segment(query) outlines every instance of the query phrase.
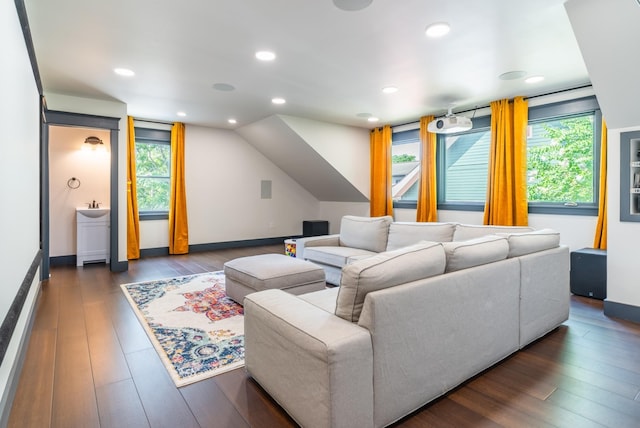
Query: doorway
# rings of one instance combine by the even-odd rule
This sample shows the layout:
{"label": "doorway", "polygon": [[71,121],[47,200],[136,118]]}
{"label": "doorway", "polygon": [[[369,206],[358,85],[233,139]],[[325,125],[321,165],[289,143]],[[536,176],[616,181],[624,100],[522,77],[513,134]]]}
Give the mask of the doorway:
{"label": "doorway", "polygon": [[[108,133],[108,140],[103,142],[110,153],[108,201],[101,201],[108,204],[110,208],[110,271],[127,271],[127,262],[118,262],[118,232],[119,228],[118,219],[118,146],[119,118],[98,116],[64,112],[45,110],[42,123],[41,158],[41,240],[42,252],[41,279],[49,279],[51,259],[51,218],[50,214],[51,206],[50,183],[51,169],[49,151],[51,127],[75,127],[102,130]],[[71,181],[71,186],[78,184]]]}
{"label": "doorway", "polygon": [[[109,131],[103,129],[49,125],[49,175],[50,187],[49,212],[50,230],[49,239],[50,265],[76,265],[76,258],[80,250],[77,246],[76,208],[85,208],[94,203],[102,208],[109,208],[110,158],[111,154],[104,142],[109,140]],[[101,246],[105,246],[107,242],[103,237]],[[103,234],[109,231],[105,228]]]}

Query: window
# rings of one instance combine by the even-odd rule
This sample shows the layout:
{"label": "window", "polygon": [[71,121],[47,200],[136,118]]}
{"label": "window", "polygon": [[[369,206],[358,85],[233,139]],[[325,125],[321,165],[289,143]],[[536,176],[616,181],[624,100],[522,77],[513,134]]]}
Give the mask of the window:
{"label": "window", "polygon": [[[527,185],[530,213],[597,215],[598,182],[601,115],[595,97],[579,99],[529,108],[529,125],[527,129]],[[440,209],[469,210],[483,210],[486,194],[490,140],[490,116],[473,119],[473,131],[461,134],[438,135],[438,193]]]}
{"label": "window", "polygon": [[527,187],[530,212],[547,213],[597,215],[598,195],[598,182],[601,116],[595,97],[591,97],[567,102],[531,108],[529,114],[529,125],[527,131]]}
{"label": "window", "polygon": [[170,131],[157,130],[135,127],[136,143],[135,147],[136,163],[136,179],[138,208],[140,219],[159,219],[168,218],[170,191],[171,156]]}
{"label": "window", "polygon": [[392,140],[392,197],[396,206],[415,207],[417,199],[420,174],[420,142],[418,129],[393,133]]}
{"label": "window", "polygon": [[454,203],[467,202],[479,202],[484,203],[486,197],[488,164],[491,136],[490,130],[486,129],[462,134],[440,136],[440,144],[443,152],[441,156],[444,181],[442,188],[442,198],[448,202]]}
{"label": "window", "polygon": [[479,211],[483,210],[486,197],[489,153],[491,140],[490,123],[490,116],[473,118],[473,129],[464,133],[438,135],[438,208],[445,209]]}

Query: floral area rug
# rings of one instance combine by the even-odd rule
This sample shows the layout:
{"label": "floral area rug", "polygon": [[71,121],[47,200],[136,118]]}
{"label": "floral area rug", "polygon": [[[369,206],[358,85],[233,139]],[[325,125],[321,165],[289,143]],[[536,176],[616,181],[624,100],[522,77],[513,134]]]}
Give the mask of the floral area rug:
{"label": "floral area rug", "polygon": [[224,272],[220,271],[167,279],[120,285],[145,329],[175,384],[179,387],[240,367],[244,365],[244,333],[243,308],[226,296]]}

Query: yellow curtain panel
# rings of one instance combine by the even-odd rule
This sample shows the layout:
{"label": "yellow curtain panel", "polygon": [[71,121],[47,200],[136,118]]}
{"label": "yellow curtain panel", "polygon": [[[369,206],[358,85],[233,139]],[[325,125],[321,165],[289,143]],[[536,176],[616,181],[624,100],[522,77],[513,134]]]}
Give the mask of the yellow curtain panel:
{"label": "yellow curtain panel", "polygon": [[185,124],[176,122],[172,127],[171,132],[171,188],[169,212],[169,254],[185,254],[189,252],[187,211],[185,177]]}
{"label": "yellow curtain panel", "polygon": [[372,130],[370,136],[371,179],[370,210],[370,215],[373,217],[377,216],[392,215],[393,211],[392,189],[391,152],[392,134],[390,125],[386,125],[382,128],[377,128]]}
{"label": "yellow curtain panel", "polygon": [[421,166],[417,206],[417,216],[416,220],[419,222],[437,222],[437,186],[436,163],[436,151],[437,143],[436,134],[428,132],[427,127],[429,122],[433,121],[435,116],[431,115],[420,118],[420,131],[419,131],[421,146]]}
{"label": "yellow curtain panel", "polygon": [[607,127],[605,121],[602,121],[601,144],[599,180],[599,204],[598,217],[594,241],[594,248],[603,250],[607,248],[607,145],[608,147]]}
{"label": "yellow curtain panel", "polygon": [[137,199],[136,174],[135,145],[135,136],[134,121],[129,115],[127,127],[127,215],[127,259],[138,259],[140,256],[139,239],[139,223]]}
{"label": "yellow curtain panel", "polygon": [[503,100],[491,102],[491,144],[489,164],[489,173],[487,185],[487,195],[484,214],[484,224],[491,225],[528,225],[528,214],[526,180],[526,133],[528,118],[528,102],[522,97],[516,97],[512,104],[507,100]]}

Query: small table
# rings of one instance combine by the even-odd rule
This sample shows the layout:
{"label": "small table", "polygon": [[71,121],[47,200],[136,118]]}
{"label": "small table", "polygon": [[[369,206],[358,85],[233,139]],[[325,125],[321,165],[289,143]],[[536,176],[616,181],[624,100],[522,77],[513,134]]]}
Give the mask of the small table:
{"label": "small table", "polygon": [[228,297],[241,304],[247,294],[268,289],[281,289],[295,295],[324,289],[326,285],[324,269],[311,262],[287,256],[283,254],[263,254],[254,256],[243,257],[226,262],[224,266],[226,293]]}

